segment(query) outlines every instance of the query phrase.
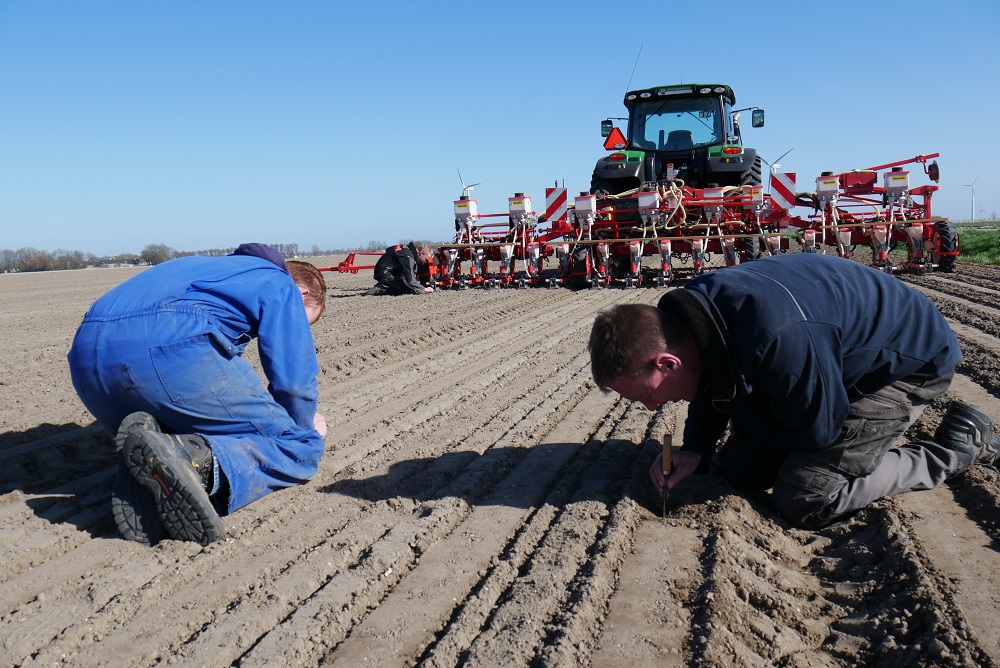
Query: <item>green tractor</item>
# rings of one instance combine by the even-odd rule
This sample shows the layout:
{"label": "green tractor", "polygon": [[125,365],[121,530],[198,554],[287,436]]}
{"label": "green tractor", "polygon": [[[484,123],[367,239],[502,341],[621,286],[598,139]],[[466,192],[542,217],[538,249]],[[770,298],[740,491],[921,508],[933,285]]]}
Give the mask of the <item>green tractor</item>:
{"label": "green tractor", "polygon": [[629,111],[627,137],[614,123],[614,119],[605,119],[601,125],[606,149],[613,153],[599,160],[594,170],[590,192],[599,196],[625,194],[638,188],[642,183],[679,180],[691,188],[761,184],[761,159],[754,148],[744,148],[738,120],[742,111],[751,111],[751,125],[760,128],[764,123],[764,110],[756,107],[734,110],[735,96],[730,86],[718,84],[684,84],[629,91],[623,101]]}

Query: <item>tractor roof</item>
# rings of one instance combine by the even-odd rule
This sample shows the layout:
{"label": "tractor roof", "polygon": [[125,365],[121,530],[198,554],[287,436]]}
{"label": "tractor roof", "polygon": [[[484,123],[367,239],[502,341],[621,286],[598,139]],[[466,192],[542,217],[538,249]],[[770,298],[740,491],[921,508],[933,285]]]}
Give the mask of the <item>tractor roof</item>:
{"label": "tractor roof", "polygon": [[735,105],[735,95],[733,91],[728,85],[720,84],[677,84],[673,85],[660,86],[644,89],[633,90],[626,93],[624,101],[625,106],[630,107],[639,101],[650,99],[662,98],[667,96],[688,97],[723,95],[731,105]]}

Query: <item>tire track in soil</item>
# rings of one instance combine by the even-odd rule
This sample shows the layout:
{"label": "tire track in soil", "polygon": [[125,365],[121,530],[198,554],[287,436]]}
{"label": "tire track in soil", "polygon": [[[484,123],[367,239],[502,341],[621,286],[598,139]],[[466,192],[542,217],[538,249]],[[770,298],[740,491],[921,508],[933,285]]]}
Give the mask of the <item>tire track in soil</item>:
{"label": "tire track in soil", "polygon": [[[577,373],[579,373],[581,379],[587,375],[587,369],[582,367],[586,367],[586,361],[581,356],[580,361],[581,371]],[[542,392],[541,395],[544,396],[546,392]]]}
{"label": "tire track in soil", "polygon": [[[516,563],[497,576],[497,581],[484,586],[480,594],[487,604],[463,619],[456,631],[460,639],[469,638],[467,646],[450,641],[454,634],[449,632],[428,657],[433,664],[453,664],[452,655],[457,651],[456,659],[475,665],[528,665],[534,657],[545,663],[542,648],[553,651],[553,636],[561,635],[565,615],[578,606],[587,609],[581,617],[592,621],[595,605],[612,594],[613,582],[593,574],[601,572],[597,565],[608,553],[614,561],[621,561],[620,539],[615,535],[601,536],[615,524],[606,522],[612,502],[620,497],[622,488],[631,478],[635,462],[634,457],[623,457],[623,451],[636,450],[632,438],[641,441],[648,418],[631,410],[632,421],[605,420],[597,431],[586,443],[580,454],[560,476],[558,483],[512,549],[511,554]],[[513,574],[518,577],[508,582],[504,579]]]}
{"label": "tire track in soil", "polygon": [[[272,495],[226,519],[230,540],[204,548],[170,541],[151,549],[119,541],[104,514],[112,472],[105,436],[77,429],[61,435],[41,426],[0,442],[0,453],[16,452],[0,504],[4,586],[0,591],[0,664],[39,665],[64,661],[90,665],[151,665],[162,661],[201,665],[354,664],[367,660],[390,665],[648,665],[787,666],[858,665],[995,665],[991,581],[991,540],[997,540],[998,470],[975,468],[941,489],[887,500],[819,533],[790,529],[770,510],[766,496],[742,497],[714,472],[675,491],[665,520],[645,478],[663,430],[677,431],[683,417],[674,406],[652,413],[592,390],[585,348],[591,315],[602,305],[628,299],[654,304],[660,291],[462,291],[411,299],[337,299],[338,317],[314,331],[324,370],[322,409],[339,413],[318,477],[310,484]],[[984,360],[996,357],[998,315],[988,284],[967,289],[935,274],[919,284],[953,321],[967,358],[950,394],[998,411],[998,377]],[[964,567],[928,537],[940,538],[945,526],[960,534]],[[915,435],[932,433],[947,402],[935,402],[913,428]],[[55,399],[52,415],[79,415],[70,391]],[[358,328],[402,341],[397,349],[372,335],[346,343]],[[86,470],[78,479],[67,473],[75,462]],[[391,304],[391,315],[379,314],[374,304]],[[74,447],[89,455],[74,462]]]}
{"label": "tire track in soil", "polygon": [[[516,466],[503,466],[510,473],[492,485],[486,494],[470,507],[454,530],[419,555],[419,563],[376,610],[351,630],[350,636],[340,645],[327,644],[325,661],[343,661],[347,665],[357,665],[364,661],[379,665],[392,664],[396,657],[419,655],[453,614],[456,600],[467,601],[489,596],[490,586],[481,582],[496,567],[509,573],[517,569],[491,564],[539,512],[538,507],[544,503],[545,490],[556,485],[570,459],[578,456],[587,438],[587,427],[611,400],[599,395],[590,394],[567,414],[567,418],[539,444],[531,448]],[[465,476],[443,490],[444,495],[466,499],[470,493]],[[288,639],[279,634],[266,639],[271,653],[288,646]],[[312,608],[331,607],[323,601],[312,602],[296,614],[311,617]],[[449,635],[468,633],[467,629],[449,630]],[[400,619],[407,619],[406,627],[400,628]],[[568,430],[561,426],[568,423],[574,425]],[[298,656],[284,659],[303,660]]]}
{"label": "tire track in soil", "polygon": [[[935,564],[954,585],[956,603],[963,609],[1000,609],[1000,585],[992,578],[983,578],[982,574],[1000,572],[1000,556],[994,548],[997,539],[984,530],[969,511],[969,498],[954,488],[962,483],[953,481],[932,493],[906,495],[898,499],[898,504],[909,513],[908,522],[923,543]],[[991,624],[975,624],[972,629],[993,661],[1000,661],[1000,629]],[[992,518],[997,518],[996,490],[994,486],[992,497]],[[968,573],[980,574],[980,577],[968,577]],[[976,508],[981,512],[985,509],[977,503]]]}
{"label": "tire track in soil", "polygon": [[[172,601],[167,605],[172,606],[176,605],[176,601]],[[179,607],[184,608],[190,607],[189,605],[183,604]],[[129,612],[129,616],[132,616],[134,613]],[[105,646],[109,645],[107,644],[109,643],[105,642]],[[579,381],[576,382],[579,384]],[[530,340],[528,343],[530,344]]]}
{"label": "tire track in soil", "polygon": [[[910,514],[913,531],[923,541],[936,566],[955,584],[957,601],[960,607],[973,611],[996,608],[1000,598],[1000,587],[994,578],[983,578],[982,574],[1000,565],[993,546],[1000,537],[997,519],[1000,515],[1000,487],[996,468],[977,466],[933,491],[899,497],[893,501]],[[996,424],[1000,424],[1000,340],[996,337],[1000,329],[1000,293],[995,289],[996,281],[956,274],[947,276],[935,275],[933,281],[913,280],[914,286],[924,292],[947,316],[962,346],[965,359],[946,398],[932,405],[929,412],[939,415],[945,411],[948,399],[961,397],[985,411]],[[993,624],[980,621],[970,624],[992,661],[1000,661],[1000,634]],[[934,424],[921,428],[922,419],[915,427],[917,437],[932,438]]]}
{"label": "tire track in soil", "polygon": [[949,292],[941,292],[937,289],[942,287],[939,282],[930,287],[925,283],[914,282],[910,284],[927,296],[950,322],[961,344],[964,358],[958,369],[971,377],[995,396],[1000,397],[1000,303],[993,307],[977,302],[976,298],[980,291],[949,285],[944,287]]}
{"label": "tire track in soil", "polygon": [[705,549],[699,531],[678,524],[674,518],[668,520],[642,521],[636,533],[634,549],[621,566],[619,587],[612,600],[600,639],[600,645],[591,658],[590,665],[679,666],[690,665],[684,659],[683,650],[691,623],[691,594],[700,588],[702,580],[699,558]]}
{"label": "tire track in soil", "polygon": [[[445,342],[472,336],[525,312],[543,311],[559,301],[557,292],[532,290],[525,293],[523,302],[519,303],[503,299],[499,291],[466,291],[444,295],[445,299],[431,299],[423,296],[419,317],[413,320],[405,318],[386,319],[384,312],[368,309],[365,317],[352,319],[345,323],[338,319],[333,335],[317,346],[319,354],[327,361],[323,376],[350,377],[385,364],[409,359],[414,354],[424,353],[437,340]],[[462,311],[490,313],[490,318],[470,318],[455,321],[454,314]],[[471,297],[483,294],[492,298],[473,304]],[[449,299],[461,296],[461,301]],[[390,300],[397,302],[403,297]]]}
{"label": "tire track in soil", "polygon": [[[493,355],[476,361],[477,366],[469,371],[473,379],[444,393],[433,387],[416,391],[399,390],[400,397],[420,407],[406,415],[406,404],[392,407],[393,420],[386,423],[375,414],[377,429],[356,429],[357,425],[351,422],[338,426],[338,432],[345,439],[331,456],[328,468],[343,469],[388,446],[392,450],[399,438],[424,424],[433,426],[430,421],[463,419],[449,410],[448,406],[465,406],[470,412],[466,419],[483,419],[484,410],[465,400],[484,391],[486,400],[492,398],[489,393],[496,392],[500,395],[496,407],[515,400],[510,394],[509,388],[504,392],[499,392],[506,371],[498,359],[519,361],[517,357],[501,351],[494,351]],[[534,358],[543,359],[548,346],[556,346],[560,337],[550,337],[545,342],[523,337],[515,344],[522,349],[535,348]],[[528,385],[523,396],[515,398],[522,403],[536,390]],[[553,372],[550,368],[544,373],[527,374],[529,379],[533,376],[540,381]],[[581,368],[586,360],[578,355],[572,362]],[[423,384],[421,373],[414,373],[415,383]],[[493,367],[488,375],[480,373],[480,368]],[[405,413],[403,419],[395,415],[400,412]],[[429,403],[434,403],[432,408],[423,407]],[[519,412],[527,411],[527,403]],[[374,394],[383,394],[377,387]],[[464,432],[459,431],[455,437],[460,437]],[[361,434],[356,439],[351,433]],[[579,324],[571,324],[572,329]]]}
{"label": "tire track in soil", "polygon": [[397,568],[397,570],[398,570],[398,569]]}
{"label": "tire track in soil", "polygon": [[[975,398],[969,400],[985,410],[996,423],[1000,423],[1000,387],[996,381],[1000,376],[1000,343],[997,339],[1000,323],[996,268],[961,265],[961,273],[946,277],[936,276],[929,289],[918,285],[953,322],[953,328],[962,344],[966,359],[960,368],[979,384],[989,395],[974,387],[964,389],[964,394]],[[946,535],[953,537],[962,534],[972,545],[1000,539],[996,518],[1000,516],[1000,488],[995,467],[973,467],[964,475],[949,481],[946,490],[934,491],[942,496],[951,492],[950,503],[927,504],[925,496],[901,499],[901,504],[922,514],[948,518]],[[992,551],[982,552],[959,543],[942,542],[929,522],[918,522],[929,544],[941,554],[936,560],[946,569],[950,561],[954,572],[955,549],[966,549],[959,562],[985,563],[994,555]],[[992,578],[969,577],[969,573],[983,572],[975,567],[964,567],[954,577],[960,588],[960,598],[980,606],[984,600],[991,601],[993,609],[1000,598]],[[994,660],[1000,660],[1000,648],[995,631],[991,625],[980,624],[977,628]],[[956,385],[960,385],[961,378],[956,378]]]}
{"label": "tire track in soil", "polygon": [[[421,525],[433,520],[437,529],[424,528],[404,535],[405,540],[395,538],[390,532],[369,542],[366,549],[375,551],[384,550],[386,545],[394,545],[393,558],[374,559],[370,554],[364,558],[374,563],[364,566],[383,587],[392,586],[411,569],[416,559],[435,541],[450,533],[454,524],[468,513],[469,498],[474,500],[479,491],[478,487],[454,493],[447,487],[443,490],[428,490],[430,498],[421,503],[395,497],[376,502],[403,509],[399,519],[404,526],[410,516]],[[303,608],[296,612],[296,619],[309,618],[309,611],[313,609],[312,601],[319,601],[321,608],[343,610],[352,623],[370,607],[375,607],[385,592],[364,580],[357,580],[357,570],[364,564],[352,564],[349,568],[333,574],[308,597],[303,599]],[[461,482],[491,483],[491,469],[506,470],[510,464],[510,453],[516,448],[511,444],[503,441],[466,467],[463,459],[454,459],[456,470],[446,472]],[[298,638],[301,627],[292,625],[291,637],[285,637],[280,626],[255,649],[256,656],[272,647],[287,649],[294,646],[305,648],[305,643]],[[521,427],[533,430],[548,417],[548,408],[558,409],[557,404],[566,400],[558,397],[552,400],[553,407],[540,406],[537,415]],[[339,638],[335,625],[311,633],[309,637],[322,638],[321,648]],[[343,598],[345,582],[355,587],[347,598],[327,606],[327,592]],[[224,622],[213,626],[212,635],[226,637],[228,625]],[[511,429],[511,440],[521,441],[519,433]],[[242,662],[253,662],[253,655],[240,658]],[[278,661],[276,657],[269,656],[262,663]],[[419,517],[432,509],[425,519]],[[476,467],[483,471],[469,471]],[[408,481],[400,480],[404,487]]]}

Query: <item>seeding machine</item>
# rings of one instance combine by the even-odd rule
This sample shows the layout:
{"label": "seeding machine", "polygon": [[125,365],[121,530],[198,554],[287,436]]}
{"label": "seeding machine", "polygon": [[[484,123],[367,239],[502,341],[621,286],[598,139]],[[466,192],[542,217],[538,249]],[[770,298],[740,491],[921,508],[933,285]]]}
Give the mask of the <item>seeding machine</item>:
{"label": "seeding machine", "polygon": [[[953,271],[959,250],[957,234],[949,220],[932,215],[931,204],[937,184],[910,185],[911,166],[919,166],[929,181],[940,181],[936,153],[853,171],[818,175],[813,192],[797,192],[796,175],[772,169],[767,193],[761,182],[761,157],[743,145],[738,121],[741,111],[751,111],[753,127],[764,125],[764,111],[758,108],[734,110],[735,96],[729,86],[694,84],[629,91],[624,102],[629,111],[627,137],[609,118],[601,123],[606,149],[612,152],[596,164],[590,190],[569,199],[566,187],[547,188],[545,212],[535,213],[530,196],[515,192],[505,213],[480,213],[468,186],[454,203],[455,233],[454,242],[437,247],[434,260],[418,269],[423,280],[436,288],[559,286],[589,287],[665,285],[679,276],[700,274],[709,268],[712,255],[727,266],[794,249],[851,258],[863,247],[873,267],[882,271]],[[354,264],[360,254],[352,254],[334,270],[355,272],[368,267]],[[906,250],[905,260],[895,262],[890,252],[902,244]]]}

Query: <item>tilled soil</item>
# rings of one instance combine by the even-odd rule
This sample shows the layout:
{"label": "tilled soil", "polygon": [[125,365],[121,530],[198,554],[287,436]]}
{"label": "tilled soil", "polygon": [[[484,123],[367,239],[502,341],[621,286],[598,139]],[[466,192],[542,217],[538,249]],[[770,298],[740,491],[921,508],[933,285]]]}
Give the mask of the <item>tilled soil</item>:
{"label": "tilled soil", "polygon": [[[977,467],[940,488],[879,502],[848,520],[818,532],[792,529],[772,510],[766,495],[742,497],[717,474],[687,480],[668,502],[665,517],[645,475],[664,432],[681,433],[684,405],[651,412],[593,388],[585,343],[594,312],[618,302],[656,303],[660,290],[466,290],[403,298],[358,296],[371,283],[370,272],[328,275],[330,304],[314,331],[321,369],[321,408],[331,425],[318,477],[306,485],[275,493],[223,519],[228,540],[206,547],[167,540],[151,549],[119,538],[108,504],[115,471],[112,444],[71,390],[65,359],[75,328],[91,301],[138,270],[110,269],[0,277],[0,429],[0,665],[278,665],[579,666],[992,666],[1000,662],[1000,506],[998,469]],[[932,434],[950,397],[971,401],[1000,423],[1000,268],[960,264],[958,273],[901,278],[929,296],[949,318],[963,345],[965,360],[948,396],[925,411],[912,433]]]}

